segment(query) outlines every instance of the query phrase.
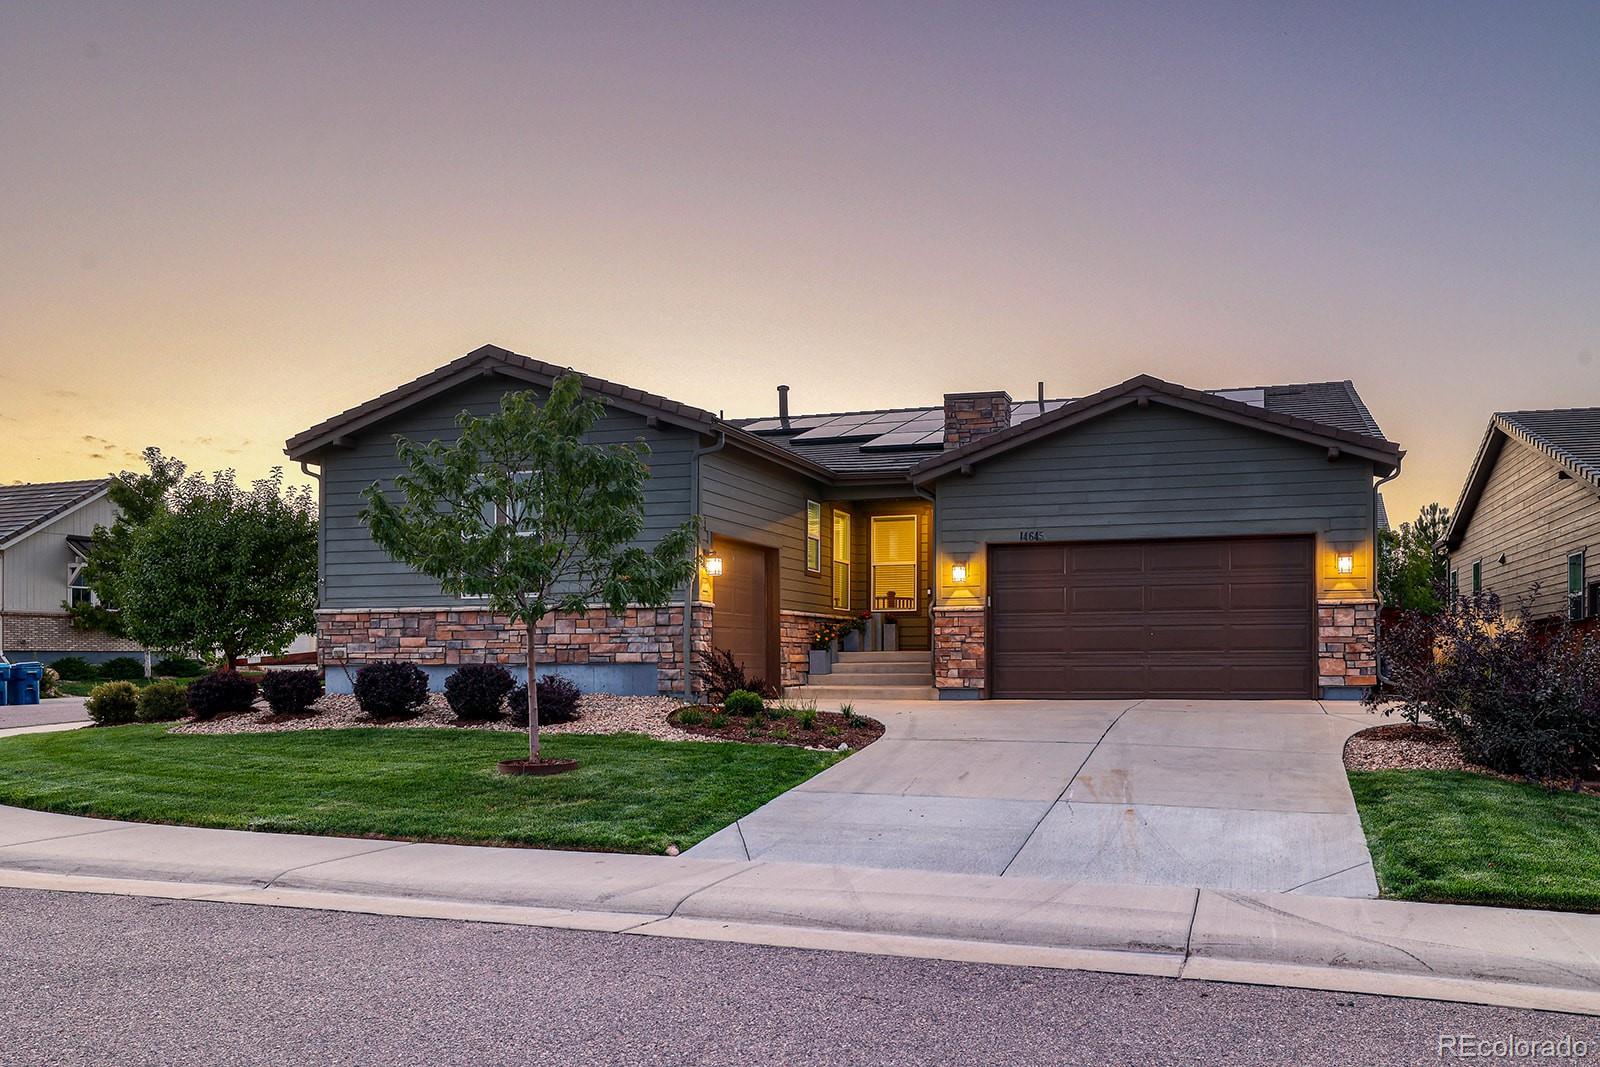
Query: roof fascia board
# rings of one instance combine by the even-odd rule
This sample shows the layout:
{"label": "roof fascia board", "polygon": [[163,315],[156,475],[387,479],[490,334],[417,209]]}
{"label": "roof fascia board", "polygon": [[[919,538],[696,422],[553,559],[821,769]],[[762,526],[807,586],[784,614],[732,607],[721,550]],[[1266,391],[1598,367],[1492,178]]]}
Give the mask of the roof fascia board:
{"label": "roof fascia board", "polygon": [[99,489],[71,504],[57,511],[43,516],[19,530],[9,538],[0,543],[0,551],[5,551],[38,532],[44,526],[74,514],[98,500],[109,492],[110,478]]}

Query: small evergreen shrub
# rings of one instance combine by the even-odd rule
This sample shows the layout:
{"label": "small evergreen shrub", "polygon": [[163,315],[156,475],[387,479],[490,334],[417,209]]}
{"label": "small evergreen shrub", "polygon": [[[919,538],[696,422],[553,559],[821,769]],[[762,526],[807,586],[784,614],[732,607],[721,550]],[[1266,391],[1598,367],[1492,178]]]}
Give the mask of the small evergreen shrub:
{"label": "small evergreen shrub", "polygon": [[469,664],[459,668],[447,678],[444,687],[446,700],[458,718],[479,721],[497,718],[501,715],[506,695],[516,687],[515,679],[505,668],[496,664]]}
{"label": "small evergreen shrub", "polygon": [[138,692],[137,717],[140,722],[168,722],[180,719],[188,713],[188,696],[184,687],[170,680],[155,681]]}
{"label": "small evergreen shrub", "polygon": [[61,679],[69,681],[89,681],[96,680],[100,677],[96,666],[81,657],[73,656],[57,658],[51,663],[51,667],[55,669]]}
{"label": "small evergreen shrub", "polygon": [[231,712],[248,711],[253,704],[258,689],[255,682],[230,669],[222,669],[203,676],[187,686],[188,709],[196,719],[203,720]]}
{"label": "small evergreen shrub", "polygon": [[261,693],[273,713],[281,715],[302,713],[323,695],[323,682],[319,671],[315,669],[268,671],[260,684]]}
{"label": "small evergreen shrub", "polygon": [[678,712],[678,720],[681,725],[688,726],[694,726],[702,724],[705,720],[705,714],[696,707],[687,707]]}
{"label": "small evergreen shrub", "polygon": [[428,699],[428,679],[426,673],[415,664],[401,661],[380,661],[367,664],[357,672],[354,684],[354,694],[361,709],[371,717],[396,718],[411,715]]}
{"label": "small evergreen shrub", "polygon": [[[539,725],[549,725],[574,721],[580,717],[579,704],[582,694],[577,684],[562,676],[549,674],[538,678]],[[527,687],[523,684],[515,687],[506,698],[513,724],[526,728],[527,724]]]}
{"label": "small evergreen shrub", "polygon": [[166,656],[155,662],[151,672],[158,677],[195,677],[205,673],[205,665],[199,660],[183,656]]}
{"label": "small evergreen shrub", "polygon": [[720,712],[711,714],[707,721],[707,725],[714,729],[724,729],[728,724],[729,720],[727,715]]}
{"label": "small evergreen shrub", "polygon": [[131,657],[122,656],[113,658],[106,661],[99,666],[99,676],[108,680],[124,680],[133,681],[145,678],[144,666],[141,660]]}
{"label": "small evergreen shrub", "polygon": [[763,713],[765,707],[763,699],[757,693],[741,689],[728,693],[723,702],[724,710],[729,714],[743,717],[748,716],[757,716]]}
{"label": "small evergreen shrub", "polygon": [[87,714],[97,725],[112,726],[135,722],[138,708],[138,690],[131,682],[119,680],[104,683],[95,687],[91,692],[85,706]]}

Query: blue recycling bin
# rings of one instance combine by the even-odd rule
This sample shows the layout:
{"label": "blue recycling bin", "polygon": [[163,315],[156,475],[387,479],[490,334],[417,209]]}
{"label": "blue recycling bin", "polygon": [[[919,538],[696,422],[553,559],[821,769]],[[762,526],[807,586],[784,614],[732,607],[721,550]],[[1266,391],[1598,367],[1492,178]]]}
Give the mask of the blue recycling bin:
{"label": "blue recycling bin", "polygon": [[12,664],[0,662],[0,706],[6,706],[9,702],[9,679]]}
{"label": "blue recycling bin", "polygon": [[40,704],[43,664],[38,662],[24,662],[10,664],[9,679],[7,687],[9,703],[14,705]]}

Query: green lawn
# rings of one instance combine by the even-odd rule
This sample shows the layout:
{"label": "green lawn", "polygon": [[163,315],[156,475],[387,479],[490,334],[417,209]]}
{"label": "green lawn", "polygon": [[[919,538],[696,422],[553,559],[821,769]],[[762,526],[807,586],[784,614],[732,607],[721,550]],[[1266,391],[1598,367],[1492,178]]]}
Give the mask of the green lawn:
{"label": "green lawn", "polygon": [[1600,912],[1600,798],[1568,792],[1551,793],[1537,787],[1463,772],[1425,771],[1352,772],[1349,777],[1384,896],[1400,899]]}
{"label": "green lawn", "polygon": [[0,803],[52,811],[132,820],[282,832],[656,853],[673,843],[684,849],[836,762],[838,754],[772,745],[657,741],[639,736],[552,735],[543,740],[545,755],[579,760],[576,771],[549,777],[507,777],[496,774],[495,761],[527,754],[523,734],[441,729],[347,729],[230,736],[169,734],[164,725],[135,725],[0,738]]}

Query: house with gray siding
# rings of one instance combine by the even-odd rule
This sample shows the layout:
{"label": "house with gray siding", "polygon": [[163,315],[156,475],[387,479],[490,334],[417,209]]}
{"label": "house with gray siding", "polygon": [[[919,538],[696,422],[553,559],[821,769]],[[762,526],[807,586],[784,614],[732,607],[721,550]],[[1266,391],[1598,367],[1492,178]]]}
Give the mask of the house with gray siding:
{"label": "house with gray siding", "polygon": [[[704,650],[721,647],[770,684],[823,699],[864,693],[949,699],[1112,696],[1355,697],[1375,682],[1377,485],[1398,473],[1401,457],[1348,381],[1201,391],[1142,375],[1086,397],[1016,400],[1003,391],[951,393],[929,406],[811,414],[791,413],[787,387],[779,386],[776,414],[735,419],[588,376],[583,386],[608,405],[595,439],[650,445],[645,543],[695,515],[703,530],[701,575],[672,604],[549,617],[536,637],[541,662],[591,688],[626,693],[683,693]],[[323,519],[318,647],[331,690],[345,689],[362,662],[402,657],[423,665],[438,684],[459,663],[519,660],[521,638],[482,604],[443,595],[436,583],[389,559],[370,539],[360,517],[365,486],[393,487],[396,438],[451,439],[459,412],[491,413],[507,390],[544,391],[564,369],[489,345],[290,438],[285,452],[318,478]],[[827,677],[811,677],[808,652],[819,625],[865,618],[870,647],[840,660]]]}
{"label": "house with gray siding", "polygon": [[118,513],[108,497],[110,479],[89,480],[0,486],[0,656],[13,661],[51,661],[71,654],[94,662],[142,651],[136,643],[99,632],[72,628],[66,606],[94,597],[81,575],[96,526],[110,526]]}
{"label": "house with gray siding", "polygon": [[1496,594],[1508,611],[1525,602],[1536,619],[1592,620],[1600,612],[1600,490],[1600,407],[1496,413],[1491,419],[1464,486],[1445,538],[1452,594]]}

